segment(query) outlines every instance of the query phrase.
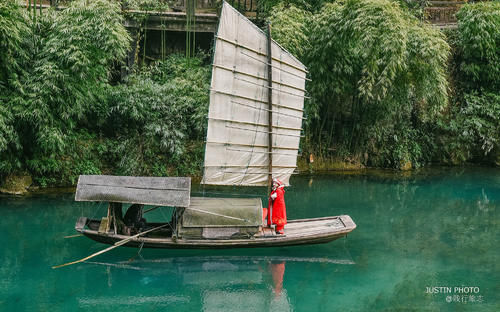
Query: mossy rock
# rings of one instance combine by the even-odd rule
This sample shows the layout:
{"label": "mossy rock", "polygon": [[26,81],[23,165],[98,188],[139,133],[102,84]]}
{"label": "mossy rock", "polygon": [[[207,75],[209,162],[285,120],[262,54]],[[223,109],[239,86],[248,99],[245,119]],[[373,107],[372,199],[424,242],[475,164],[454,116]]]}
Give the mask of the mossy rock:
{"label": "mossy rock", "polygon": [[20,195],[25,194],[32,183],[32,177],[28,175],[8,175],[3,182],[0,187],[0,193],[5,193],[9,194]]}
{"label": "mossy rock", "polygon": [[401,161],[400,164],[400,170],[405,171],[411,170],[413,166],[412,167],[412,162],[410,161],[405,161],[407,162]]}
{"label": "mossy rock", "polygon": [[337,158],[328,158],[316,157],[313,163],[308,162],[305,158],[301,158],[298,160],[297,164],[299,171],[310,172],[315,171],[319,172],[324,171],[356,171],[361,170],[366,168],[359,160],[345,160]]}

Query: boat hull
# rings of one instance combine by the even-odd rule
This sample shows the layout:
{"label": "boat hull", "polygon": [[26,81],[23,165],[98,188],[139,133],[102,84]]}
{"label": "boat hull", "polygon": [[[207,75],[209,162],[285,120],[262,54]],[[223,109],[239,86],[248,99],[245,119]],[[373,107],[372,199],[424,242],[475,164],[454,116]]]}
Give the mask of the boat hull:
{"label": "boat hull", "polygon": [[[136,237],[123,246],[134,247],[153,248],[176,249],[217,249],[240,248],[253,248],[276,247],[327,243],[345,236],[357,227],[349,216],[343,215],[344,216],[307,219],[291,220],[285,228],[285,235],[275,235],[270,233],[269,229],[261,231],[251,238],[239,239],[197,239],[179,238],[177,239],[169,237],[162,238],[154,237]],[[111,233],[100,233],[96,230],[85,228],[81,221],[77,223],[76,230],[86,236],[98,242],[111,245],[131,237],[129,236]]]}

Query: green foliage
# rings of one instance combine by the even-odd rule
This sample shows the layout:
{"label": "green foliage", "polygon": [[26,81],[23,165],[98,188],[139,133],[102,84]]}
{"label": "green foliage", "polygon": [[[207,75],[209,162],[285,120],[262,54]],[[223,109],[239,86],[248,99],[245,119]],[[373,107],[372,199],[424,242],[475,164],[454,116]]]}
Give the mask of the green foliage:
{"label": "green foliage", "polygon": [[439,125],[442,133],[440,137],[442,153],[446,156],[445,160],[455,164],[471,161],[490,162],[490,157],[499,152],[500,129],[500,109],[499,105],[500,77],[500,3],[496,2],[465,4],[457,14],[458,24],[458,30],[449,33],[448,37],[454,48],[450,69],[455,86],[453,96],[453,105],[449,113]]}
{"label": "green foliage", "polygon": [[168,10],[169,7],[167,1],[157,0],[123,0],[122,2],[122,6],[127,9],[132,10],[157,11],[163,11]]}
{"label": "green foliage", "polygon": [[482,95],[473,94],[465,94],[463,98],[464,105],[453,113],[451,121],[443,128],[449,131],[448,136],[445,140],[447,147],[445,151],[449,154],[449,158],[459,163],[472,159],[482,159],[494,150],[498,151],[500,148],[500,95],[497,93],[486,93]]}
{"label": "green foliage", "polygon": [[23,64],[27,59],[27,52],[24,48],[25,44],[25,38],[29,33],[29,29],[26,24],[26,17],[13,0],[8,0],[0,2],[0,173],[9,173],[19,167],[19,162],[11,155],[16,153],[20,148],[19,136],[14,126],[15,117],[12,112],[8,104],[11,95],[15,90],[20,88],[20,76],[23,75]]}
{"label": "green foliage", "polygon": [[13,91],[7,105],[15,118],[17,131],[22,134],[24,153],[28,155],[41,152],[48,154],[62,152],[65,147],[68,131],[76,127],[100,92],[107,85],[113,63],[124,58],[128,47],[129,37],[122,24],[119,6],[114,2],[100,0],[87,4],[85,0],[74,1],[67,9],[59,12],[50,11],[34,20],[25,19],[29,30],[25,35],[29,40],[24,52],[29,56],[22,65],[25,72],[19,79],[19,88]]}
{"label": "green foliage", "polygon": [[105,111],[109,112],[107,124],[113,127],[106,132],[113,133],[121,143],[116,146],[117,156],[120,172],[128,174],[151,174],[155,171],[166,172],[165,168],[158,164],[163,158],[156,155],[167,155],[172,158],[179,159],[187,155],[186,145],[189,140],[198,140],[204,137],[208,107],[209,67],[202,65],[202,57],[188,59],[174,54],[163,62],[156,63],[128,77],[127,82],[110,89]]}
{"label": "green foliage", "polygon": [[464,5],[457,14],[458,26],[458,38],[457,45],[460,63],[460,67],[466,90],[482,88],[498,92],[500,89],[500,2],[496,1]]}
{"label": "green foliage", "polygon": [[33,61],[25,66],[30,73],[23,78],[23,93],[13,100],[15,114],[23,124],[24,129],[31,129],[25,136],[36,142],[34,148],[38,148],[47,153],[63,152],[66,141],[66,133],[77,125],[77,121],[81,119],[108,83],[111,65],[125,57],[129,44],[129,37],[123,26],[119,7],[116,3],[105,0],[94,1],[89,4],[84,0],[72,2],[70,7],[60,12],[51,12],[39,17],[34,27],[34,38],[32,56]]}
{"label": "green foliage", "polygon": [[[73,146],[75,129],[86,125],[86,117],[94,103],[100,99],[108,86],[113,66],[125,58],[128,48],[130,38],[124,27],[119,4],[113,1],[101,0],[89,2],[82,0],[72,2],[67,9],[60,11],[49,10],[42,15],[32,11],[29,16],[26,10],[10,1],[0,3],[0,34],[2,41],[0,52],[2,59],[0,66],[1,77],[0,114],[0,174],[4,174],[17,170],[29,169],[36,174],[44,174],[61,177],[64,167],[62,159]],[[81,167],[80,171],[89,169],[88,164]]]}
{"label": "green foliage", "polygon": [[34,154],[32,158],[26,160],[26,168],[35,176],[35,181],[43,187],[47,186],[64,185],[74,185],[80,174],[100,174],[103,164],[99,156],[98,150],[101,144],[95,135],[89,133],[84,130],[68,133],[65,148],[61,153],[48,155],[40,152]]}
{"label": "green foliage", "polygon": [[[122,174],[161,175],[198,173],[203,155],[201,141],[205,134],[210,72],[210,67],[205,65],[206,56],[202,55],[189,59],[176,55],[137,71],[122,84],[110,85],[113,68],[126,57],[129,46],[130,38],[124,27],[119,4],[115,1],[99,0],[90,2],[83,0],[72,1],[67,9],[60,11],[49,10],[35,19],[33,10],[30,17],[10,0],[0,5],[1,64],[0,127],[0,176],[15,171],[29,170],[37,183],[43,186],[74,184],[80,174]],[[151,8],[152,1],[133,1],[140,9]]]}
{"label": "green foliage", "polygon": [[[306,101],[307,123],[302,149],[323,156],[337,156],[360,160],[371,166],[399,168],[422,166],[434,159],[456,163],[498,154],[500,138],[499,56],[500,28],[498,3],[466,4],[458,15],[459,26],[457,31],[449,33],[448,40],[454,48],[453,58],[446,68],[450,48],[439,31],[419,21],[417,6],[409,11],[388,0],[347,0],[342,2],[290,0],[259,0],[260,14],[271,21],[273,38],[306,64],[312,79],[306,86],[311,99]],[[60,11],[49,10],[35,19],[12,0],[0,2],[0,176],[17,171],[29,171],[40,186],[74,184],[80,174],[155,175],[198,175],[201,171],[209,96],[210,68],[206,54],[188,58],[174,54],[159,62],[133,69],[133,73],[122,83],[110,84],[114,69],[127,55],[130,39],[124,27],[119,4],[111,0],[73,1],[67,9]],[[125,7],[144,10],[161,10],[164,3],[150,0],[128,0]],[[448,102],[449,80],[451,84],[451,106]],[[146,15],[138,17],[141,22],[147,23]],[[408,7],[417,1],[403,4]]]}
{"label": "green foliage", "polygon": [[270,20],[272,27],[272,38],[277,41],[293,55],[302,60],[304,56],[310,49],[308,38],[309,36],[307,27],[312,17],[311,13],[305,10],[303,10],[292,5],[288,6],[284,6],[282,3],[275,7],[270,16]]}
{"label": "green foliage", "polygon": [[483,150],[485,155],[489,153],[494,148],[500,148],[500,94],[487,93],[483,95],[469,94],[464,96],[465,106],[460,110],[461,122],[461,134],[464,140],[471,142],[470,146],[480,146],[481,150]]}
{"label": "green foliage", "polygon": [[[348,159],[362,159],[367,165],[399,168],[409,162],[414,166],[420,166],[435,159],[456,164],[490,154],[498,149],[498,120],[497,99],[500,82],[500,7],[498,2],[467,4],[458,12],[458,31],[446,31],[448,44],[441,32],[419,21],[423,16],[421,1],[348,0],[340,2],[326,3],[320,11],[301,5],[275,1],[276,9],[270,15],[275,39],[297,56],[308,66],[312,80],[306,86],[312,98],[306,102],[306,111],[309,115],[303,149],[324,156],[339,156]],[[449,60],[450,44],[453,48],[453,57]]]}
{"label": "green foliage", "polygon": [[[341,6],[335,4],[327,5],[317,18],[311,37],[313,48],[310,54],[310,72],[315,75],[312,89],[322,95],[333,86],[335,93],[342,94],[356,92],[361,101],[377,105],[389,105],[398,103],[387,103],[396,97],[409,97],[411,92],[418,96],[417,101],[425,101],[439,110],[439,106],[444,104],[446,79],[443,75],[449,48],[439,31],[420,23],[405,13],[396,5],[388,1],[352,0]],[[422,86],[420,79],[424,75],[432,79],[431,83]],[[418,66],[431,62],[423,70]],[[417,69],[417,73],[409,72]]]}
{"label": "green foliage", "polygon": [[22,64],[27,58],[27,51],[23,50],[23,45],[25,38],[29,32],[26,22],[26,17],[20,9],[14,0],[5,0],[0,3],[0,90],[0,99],[5,99],[6,93],[11,88],[19,87],[19,75],[22,74]]}
{"label": "green foliage", "polygon": [[321,9],[324,4],[330,2],[334,2],[331,0],[258,0],[258,9],[260,17],[266,18],[271,17],[273,20],[273,17],[280,9],[292,7],[299,10],[311,12],[315,12]]}
{"label": "green foliage", "polygon": [[425,12],[424,9],[426,6],[430,6],[428,0],[395,0],[402,8],[406,10],[411,14],[420,19],[423,20],[425,16]]}
{"label": "green foliage", "polygon": [[[394,155],[382,163],[369,163],[378,166],[390,163],[392,167],[409,158],[416,163],[425,162],[423,150],[428,138],[420,136],[426,123],[434,121],[447,104],[447,87],[446,62],[449,52],[449,47],[440,31],[420,22],[393,2],[369,0],[350,0],[343,3],[326,4],[321,12],[314,16],[309,41],[312,48],[305,59],[310,70],[312,81],[307,86],[314,99],[308,103],[310,112],[317,118],[311,128],[311,134],[323,153],[335,145],[334,149],[346,151],[350,154],[368,153],[373,162],[380,155]],[[409,138],[411,144],[395,145],[396,140],[389,140],[388,137]],[[396,153],[390,152],[398,145],[406,150]],[[372,136],[379,132],[383,137]],[[422,144],[418,148],[412,144]]]}
{"label": "green foliage", "polygon": [[380,167],[385,167],[401,169],[410,164],[414,168],[421,167],[432,160],[433,152],[436,148],[432,135],[432,131],[431,126],[427,125],[421,128],[416,128],[407,120],[401,120],[396,124],[383,127],[373,127],[374,132],[372,133],[373,139],[369,147],[372,152],[371,155],[372,159],[368,159],[370,163]]}

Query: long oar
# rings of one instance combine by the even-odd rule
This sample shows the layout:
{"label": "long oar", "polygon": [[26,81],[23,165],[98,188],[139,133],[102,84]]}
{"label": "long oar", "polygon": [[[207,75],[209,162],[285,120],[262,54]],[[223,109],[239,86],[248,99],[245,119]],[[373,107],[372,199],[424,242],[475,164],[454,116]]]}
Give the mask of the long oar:
{"label": "long oar", "polygon": [[65,236],[62,238],[68,239],[66,238],[71,238],[83,236],[83,234],[77,234],[73,235]]}
{"label": "long oar", "polygon": [[52,268],[54,269],[82,262],[99,255],[104,253],[115,248],[125,244],[131,240],[145,234],[159,229],[170,225],[167,222],[166,224],[159,226],[149,230],[145,231],[142,232],[127,238],[117,242],[112,246],[93,254],[82,259],[67,263],[61,265],[53,266]]}

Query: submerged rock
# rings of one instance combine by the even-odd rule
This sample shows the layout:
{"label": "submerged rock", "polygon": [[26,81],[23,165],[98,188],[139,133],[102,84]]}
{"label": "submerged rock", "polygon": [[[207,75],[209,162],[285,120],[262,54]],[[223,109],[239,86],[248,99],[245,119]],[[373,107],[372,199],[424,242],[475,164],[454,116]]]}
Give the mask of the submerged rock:
{"label": "submerged rock", "polygon": [[0,193],[4,193],[17,195],[21,195],[27,193],[29,188],[32,183],[32,177],[29,175],[9,175],[5,180],[0,186]]}

